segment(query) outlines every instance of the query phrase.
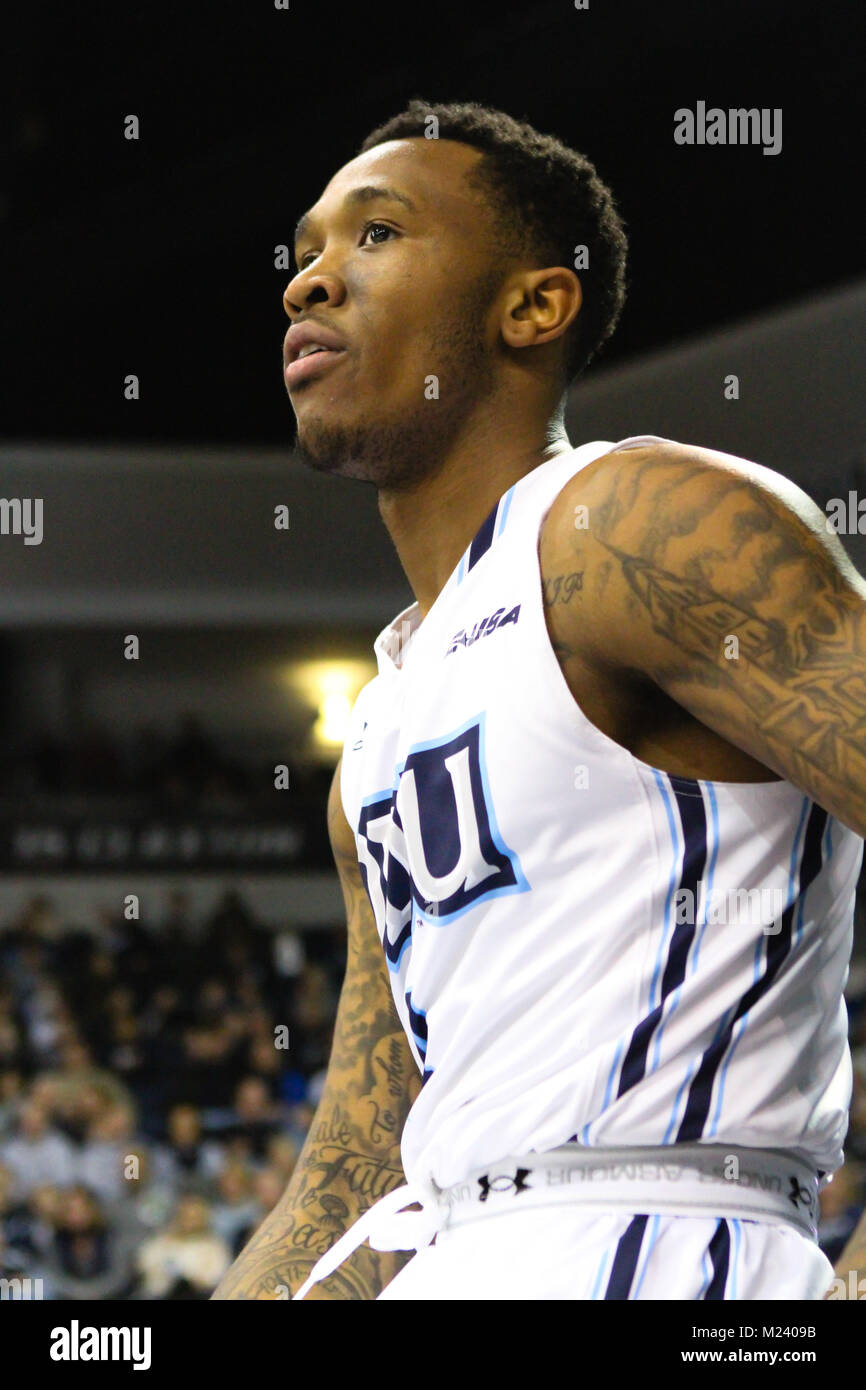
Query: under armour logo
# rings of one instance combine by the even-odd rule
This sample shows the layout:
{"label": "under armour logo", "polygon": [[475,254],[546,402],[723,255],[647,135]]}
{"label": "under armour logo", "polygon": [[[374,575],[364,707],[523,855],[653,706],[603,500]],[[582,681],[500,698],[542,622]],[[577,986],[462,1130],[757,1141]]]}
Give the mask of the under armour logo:
{"label": "under armour logo", "polygon": [[810,1211],[812,1207],[812,1195],[809,1189],[804,1185],[800,1185],[795,1176],[790,1177],[791,1190],[789,1194],[789,1199],[795,1207],[799,1207],[800,1203]]}
{"label": "under armour logo", "polygon": [[518,1168],[514,1176],[498,1175],[492,1178],[485,1174],[478,1179],[481,1190],[479,1201],[485,1202],[490,1192],[504,1192],[513,1191],[515,1195],[529,1187],[525,1180],[531,1170],[523,1168]]}

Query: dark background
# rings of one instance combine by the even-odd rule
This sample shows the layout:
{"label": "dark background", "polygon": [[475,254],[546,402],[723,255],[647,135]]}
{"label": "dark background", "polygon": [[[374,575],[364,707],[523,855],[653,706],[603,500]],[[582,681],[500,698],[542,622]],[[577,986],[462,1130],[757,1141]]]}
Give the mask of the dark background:
{"label": "dark background", "polygon": [[[292,0],[288,12],[257,4],[20,6],[5,34],[2,184],[3,433],[15,437],[282,443],[293,431],[279,369],[285,276],[273,268],[273,247],[290,241],[295,220],[372,128],[418,94],[431,101],[471,99],[501,107],[587,152],[618,198],[632,241],[629,300],[622,325],[600,360],[607,365],[861,274],[864,265],[862,224],[857,212],[862,175],[864,7],[804,0],[757,0],[753,3],[596,0],[583,12],[564,0],[523,5],[439,4],[316,5]],[[701,100],[709,105],[783,108],[783,151],[674,145],[673,111]],[[142,400],[130,411],[119,384],[128,371],[141,376]],[[123,120],[131,112],[141,119],[140,140],[124,140]]]}

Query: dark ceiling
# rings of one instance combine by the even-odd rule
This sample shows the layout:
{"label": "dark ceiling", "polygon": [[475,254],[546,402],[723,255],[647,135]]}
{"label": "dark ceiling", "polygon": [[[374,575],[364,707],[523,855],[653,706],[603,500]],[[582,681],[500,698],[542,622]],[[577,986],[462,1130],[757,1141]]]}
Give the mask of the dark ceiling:
{"label": "dark ceiling", "polygon": [[[5,65],[0,214],[4,337],[0,430],[5,438],[290,443],[293,424],[280,373],[283,273],[273,269],[273,247],[290,239],[294,221],[371,129],[415,94],[435,100],[471,99],[502,107],[586,151],[617,194],[632,242],[630,297],[623,323],[601,361],[611,363],[858,276],[864,270],[863,225],[855,211],[862,179],[864,6],[797,0],[646,0],[643,4],[595,0],[582,12],[570,0],[517,6],[452,3],[326,5],[294,0],[286,11],[252,0],[248,4],[32,6],[4,22]],[[756,148],[678,147],[673,141],[673,112],[700,100],[720,106],[783,108],[783,150],[773,157]],[[124,401],[121,380],[132,371],[141,378],[142,400]],[[141,120],[141,139],[123,139],[123,119],[132,112]]]}

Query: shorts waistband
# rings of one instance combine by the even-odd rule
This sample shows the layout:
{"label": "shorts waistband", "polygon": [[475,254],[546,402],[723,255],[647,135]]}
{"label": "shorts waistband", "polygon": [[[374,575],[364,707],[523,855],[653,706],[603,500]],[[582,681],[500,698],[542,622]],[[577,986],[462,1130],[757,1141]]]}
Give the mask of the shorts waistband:
{"label": "shorts waistband", "polygon": [[677,1145],[674,1153],[671,1146],[608,1149],[564,1147],[542,1154],[505,1159],[455,1185],[439,1191],[438,1201],[446,1208],[445,1228],[497,1211],[558,1203],[624,1212],[696,1216],[717,1215],[790,1224],[814,1240],[817,1234],[818,1176],[808,1164],[789,1152],[719,1145]]}
{"label": "shorts waistband", "polygon": [[[327,1277],[364,1242],[381,1251],[422,1249],[442,1230],[505,1211],[557,1204],[606,1211],[700,1217],[729,1217],[789,1225],[813,1240],[817,1239],[818,1175],[805,1161],[786,1151],[703,1144],[606,1148],[567,1145],[544,1153],[504,1158],[452,1186],[442,1189],[432,1182],[401,1185],[378,1201],[320,1258],[294,1298],[301,1300],[312,1285]],[[419,1203],[421,1211],[406,1210]]]}

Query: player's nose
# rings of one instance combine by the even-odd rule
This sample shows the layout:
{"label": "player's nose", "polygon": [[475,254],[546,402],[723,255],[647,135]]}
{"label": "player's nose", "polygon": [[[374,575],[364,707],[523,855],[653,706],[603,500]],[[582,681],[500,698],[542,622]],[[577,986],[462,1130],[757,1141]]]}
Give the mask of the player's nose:
{"label": "player's nose", "polygon": [[301,270],[292,280],[286,288],[283,295],[283,307],[289,317],[300,314],[311,305],[326,303],[332,305],[339,305],[345,296],[345,287],[338,276],[320,271],[316,272],[312,270]]}

